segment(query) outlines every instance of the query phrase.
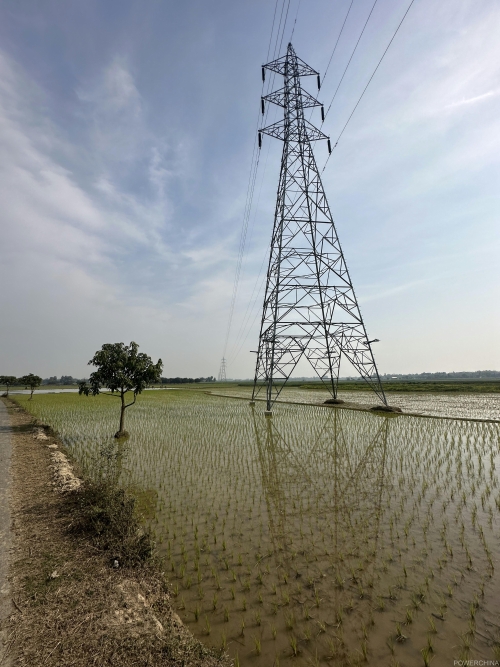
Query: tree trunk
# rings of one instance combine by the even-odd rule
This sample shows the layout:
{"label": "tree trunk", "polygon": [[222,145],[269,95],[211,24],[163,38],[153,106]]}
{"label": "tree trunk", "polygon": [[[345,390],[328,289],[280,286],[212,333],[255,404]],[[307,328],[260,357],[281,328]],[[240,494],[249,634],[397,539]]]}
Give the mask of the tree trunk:
{"label": "tree trunk", "polygon": [[121,409],[120,420],[119,433],[121,433],[124,431],[124,427],[125,407],[125,396],[123,390],[121,393]]}
{"label": "tree trunk", "polygon": [[121,406],[120,421],[119,430],[116,432],[114,437],[117,438],[128,437],[128,433],[124,430],[125,412],[126,408],[128,407],[125,402],[125,397],[126,389],[121,388],[120,392]]}
{"label": "tree trunk", "polygon": [[30,399],[28,400],[32,400],[34,389],[35,388],[31,388],[31,389]]}
{"label": "tree trunk", "polygon": [[7,383],[6,388],[6,395],[8,398],[9,394],[9,386]]}

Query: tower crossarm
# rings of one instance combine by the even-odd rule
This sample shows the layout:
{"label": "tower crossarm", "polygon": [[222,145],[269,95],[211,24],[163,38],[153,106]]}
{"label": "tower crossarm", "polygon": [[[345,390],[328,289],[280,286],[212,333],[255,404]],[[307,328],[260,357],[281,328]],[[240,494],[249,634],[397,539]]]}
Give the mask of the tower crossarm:
{"label": "tower crossarm", "polygon": [[[287,74],[290,64],[288,54],[264,65],[263,68],[274,72],[283,75]],[[312,68],[294,53],[294,64],[296,68],[296,76],[309,76],[314,75],[318,76],[320,73]]]}
{"label": "tower crossarm", "polygon": [[[269,102],[285,108],[287,104],[287,91],[284,87],[263,97],[262,99]],[[302,98],[301,103],[303,108],[320,106],[323,106],[321,102],[304,90],[301,90],[301,96]]]}
{"label": "tower crossarm", "polygon": [[308,141],[327,140],[328,136],[323,133],[308,121],[304,119],[302,127],[296,124],[291,125],[283,120],[281,120],[258,131],[283,141],[289,141],[298,142],[304,140],[303,132],[305,131]]}

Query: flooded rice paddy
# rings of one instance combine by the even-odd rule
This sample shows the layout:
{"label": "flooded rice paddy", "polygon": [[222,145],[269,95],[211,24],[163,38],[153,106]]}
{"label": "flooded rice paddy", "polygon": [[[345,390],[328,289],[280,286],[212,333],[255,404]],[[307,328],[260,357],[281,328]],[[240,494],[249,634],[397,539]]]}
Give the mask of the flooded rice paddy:
{"label": "flooded rice paddy", "polygon": [[[252,408],[244,401],[210,396],[191,391],[144,393],[127,415],[130,438],[120,464],[121,483],[134,489],[156,537],[171,584],[174,605],[189,628],[207,644],[224,647],[240,666],[302,665],[399,665],[403,667],[452,665],[454,659],[500,660],[500,482],[500,426],[496,424],[399,416],[385,417],[358,411],[278,404],[271,419],[264,417],[261,403]],[[117,427],[117,402],[107,397],[87,398],[70,395],[45,395],[28,402],[24,395],[16,399],[43,421],[53,426],[87,474],[93,474],[103,449],[115,446],[112,436]]]}
{"label": "flooded rice paddy", "polygon": [[[404,412],[441,417],[494,420],[500,421],[500,393],[460,393],[454,394],[423,392],[387,392],[387,400],[390,405],[401,408]],[[300,387],[286,387],[279,396],[279,402],[321,403],[330,395],[324,390],[304,389]],[[340,390],[338,397],[346,402],[361,406],[372,406],[377,404],[378,400],[372,392],[356,390],[352,391]],[[252,391],[252,387],[235,385],[218,389],[213,389],[213,393],[250,398]]]}

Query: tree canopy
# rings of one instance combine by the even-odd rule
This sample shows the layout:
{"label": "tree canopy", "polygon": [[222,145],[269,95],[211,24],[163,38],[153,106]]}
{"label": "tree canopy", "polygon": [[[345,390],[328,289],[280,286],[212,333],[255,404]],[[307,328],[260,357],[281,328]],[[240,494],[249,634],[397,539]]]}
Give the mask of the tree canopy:
{"label": "tree canopy", "polygon": [[[98,369],[90,374],[89,380],[80,382],[79,387],[79,394],[96,396],[107,389],[113,395],[117,395],[121,400],[120,428],[114,437],[120,437],[127,434],[124,430],[124,419],[125,409],[134,404],[138,395],[147,387],[160,381],[163,365],[161,358],[155,365],[148,355],[138,352],[139,344],[132,342],[128,346],[123,343],[104,344],[88,363]],[[126,405],[125,394],[131,391],[134,395],[133,401]]]}
{"label": "tree canopy", "polygon": [[31,373],[26,375],[19,378],[20,383],[24,385],[31,390],[30,401],[33,397],[33,391],[40,386],[42,382],[42,378]]}
{"label": "tree canopy", "polygon": [[9,386],[13,385],[14,384],[18,381],[16,376],[0,375],[0,385]]}
{"label": "tree canopy", "polygon": [[0,378],[0,385],[2,385],[6,387],[7,391],[6,390],[6,394],[8,397],[10,387],[20,381],[15,377],[17,376],[1,375]]}

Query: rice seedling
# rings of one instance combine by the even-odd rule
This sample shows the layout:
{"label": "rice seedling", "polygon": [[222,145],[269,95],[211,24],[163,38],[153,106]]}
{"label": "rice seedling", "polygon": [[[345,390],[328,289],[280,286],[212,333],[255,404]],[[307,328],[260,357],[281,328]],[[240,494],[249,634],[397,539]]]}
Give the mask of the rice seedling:
{"label": "rice seedling", "polygon": [[318,629],[318,633],[321,634],[326,632],[326,627],[325,623],[321,622],[322,621],[317,621]]}
{"label": "rice seedling", "polygon": [[292,654],[294,657],[298,655],[299,651],[298,647],[298,643],[296,637],[292,634],[289,639],[290,647],[292,651]]}
{"label": "rice seedling", "polygon": [[473,636],[468,632],[461,634],[461,644],[464,651],[469,652],[473,642]]}
{"label": "rice seedling", "polygon": [[432,657],[432,653],[427,646],[426,648],[421,649],[421,652],[424,663],[424,667],[428,667],[429,666],[433,656]]}
{"label": "rice seedling", "polygon": [[400,642],[400,643],[405,641],[408,638],[402,633],[401,626],[399,623],[396,623],[396,641]]}
{"label": "rice seedling", "polygon": [[361,653],[363,661],[367,662],[368,660],[368,652],[367,643],[366,641],[362,641],[361,644]]}
{"label": "rice seedling", "polygon": [[254,647],[254,651],[258,657],[261,653],[261,640],[259,637],[253,636]]}

